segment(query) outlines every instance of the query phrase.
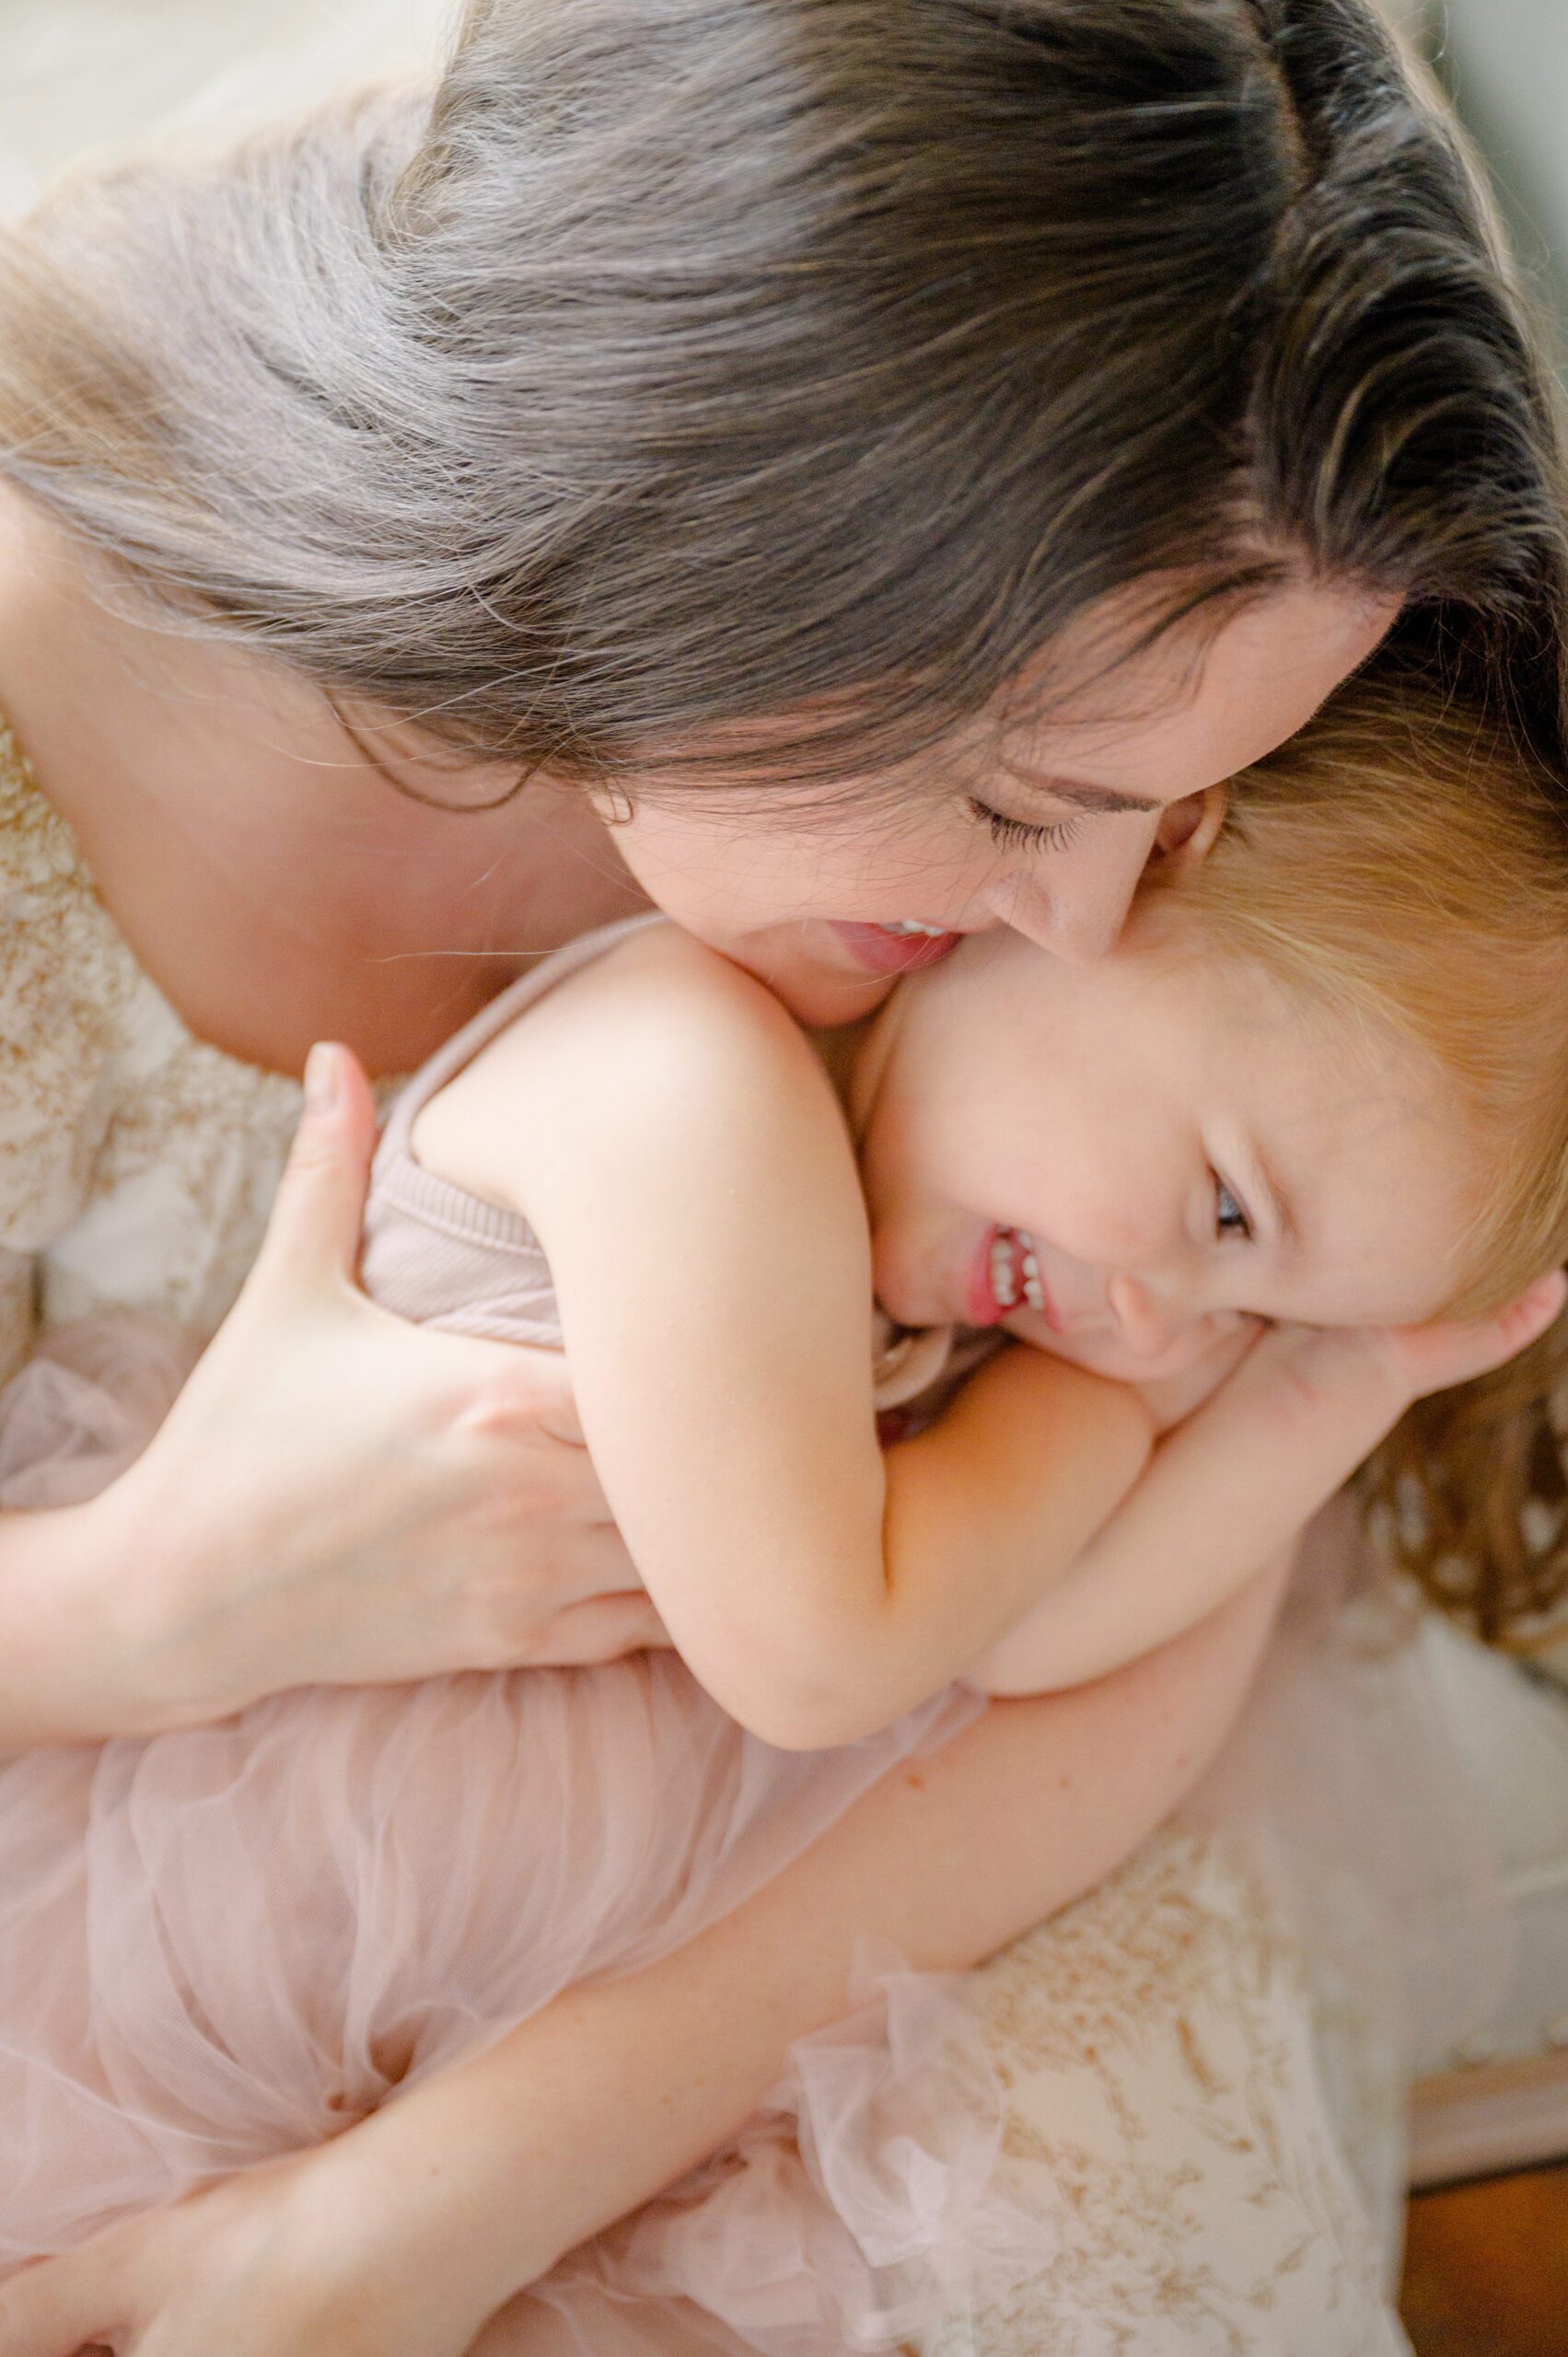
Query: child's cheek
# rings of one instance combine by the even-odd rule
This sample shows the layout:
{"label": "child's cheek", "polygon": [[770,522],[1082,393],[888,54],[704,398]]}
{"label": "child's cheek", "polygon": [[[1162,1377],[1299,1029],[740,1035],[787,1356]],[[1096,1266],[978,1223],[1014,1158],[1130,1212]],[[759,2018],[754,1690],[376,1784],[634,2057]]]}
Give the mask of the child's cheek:
{"label": "child's cheek", "polygon": [[1005,1320],[1005,1329],[1017,1340],[1108,1379],[1144,1387],[1182,1376],[1206,1357],[1215,1342],[1212,1321],[1199,1318],[1155,1360],[1133,1353],[1110,1332],[1061,1335],[1051,1330],[1043,1318],[1033,1311],[1021,1311]]}

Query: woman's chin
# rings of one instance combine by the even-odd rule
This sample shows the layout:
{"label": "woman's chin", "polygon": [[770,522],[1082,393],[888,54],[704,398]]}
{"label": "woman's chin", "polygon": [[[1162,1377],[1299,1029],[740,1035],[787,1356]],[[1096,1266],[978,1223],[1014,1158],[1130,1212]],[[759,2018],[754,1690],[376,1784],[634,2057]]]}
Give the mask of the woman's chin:
{"label": "woman's chin", "polygon": [[869,971],[844,950],[829,924],[820,922],[726,935],[700,926],[688,927],[762,983],[800,1024],[811,1029],[831,1029],[865,1018],[887,998],[896,977]]}

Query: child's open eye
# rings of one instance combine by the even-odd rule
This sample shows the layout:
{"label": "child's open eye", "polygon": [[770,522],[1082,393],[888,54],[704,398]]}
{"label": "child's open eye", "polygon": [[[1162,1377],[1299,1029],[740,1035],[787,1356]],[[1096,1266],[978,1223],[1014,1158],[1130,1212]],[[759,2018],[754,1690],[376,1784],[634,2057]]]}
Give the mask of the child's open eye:
{"label": "child's open eye", "polygon": [[1246,1210],[1223,1180],[1215,1173],[1215,1231],[1217,1236],[1251,1237],[1251,1225]]}
{"label": "child's open eye", "polygon": [[993,839],[1000,847],[1013,849],[1028,848],[1059,850],[1066,848],[1075,837],[1080,821],[1074,819],[1051,822],[1029,822],[1012,818],[995,810],[974,796],[967,797],[971,815],[987,825]]}

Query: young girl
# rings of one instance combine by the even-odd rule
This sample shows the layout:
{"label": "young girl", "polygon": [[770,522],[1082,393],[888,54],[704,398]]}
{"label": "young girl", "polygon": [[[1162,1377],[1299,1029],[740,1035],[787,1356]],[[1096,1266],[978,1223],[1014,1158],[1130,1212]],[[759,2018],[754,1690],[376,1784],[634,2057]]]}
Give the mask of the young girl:
{"label": "young girl", "polygon": [[[627,1969],[687,1937],[779,1865],[900,1754],[968,1704],[928,1699],[961,1678],[972,1693],[1034,1690],[1093,1677],[1191,1624],[1289,1539],[1423,1391],[1463,1379],[1544,1328],[1562,1296],[1559,1279],[1519,1287],[1568,1249],[1567,888],[1548,854],[1562,817],[1520,756],[1457,711],[1363,690],[1248,782],[1247,808],[1197,872],[1150,888],[1112,958],[1083,970],[1014,938],[971,944],[822,1055],[749,977],[672,927],[621,926],[551,960],[447,1046],[399,1102],[385,1134],[366,1235],[365,1273],[382,1301],[433,1325],[509,1339],[563,1341],[607,1489],[683,1659],[315,1694],[261,1704],[228,1726],[15,1759],[0,1778],[0,2235],[12,2259],[67,2247],[127,2211],[332,2133],[544,2003],[569,1980]],[[903,2256],[946,2284],[1023,2266],[1028,2248],[1004,2203],[977,2201],[988,2147],[978,2117],[950,2098],[889,2192],[865,2107],[834,2107],[830,2045],[807,2127],[845,2216],[831,2223],[886,2240],[890,2201]],[[870,1380],[873,1283],[900,1338],[882,1351],[883,1397],[931,1393],[948,1330],[1001,1329],[1030,1346],[988,1357],[929,1428],[892,1450],[883,1481]],[[858,2346],[890,2346],[935,2315],[916,2293],[889,2306],[863,2265],[835,2328]],[[819,2233],[815,2257],[790,2261],[792,2181],[762,2206],[770,2266],[833,2271]],[[42,1376],[22,1377],[7,1409],[30,1503],[51,1481],[35,1428],[15,1438]],[[935,2084],[930,2009],[899,2071]],[[665,2281],[645,2235],[625,2263],[628,2293]],[[53,1408],[61,1449],[83,1432],[83,1392]],[[160,1451],[179,1405],[135,1476],[161,1478]]]}

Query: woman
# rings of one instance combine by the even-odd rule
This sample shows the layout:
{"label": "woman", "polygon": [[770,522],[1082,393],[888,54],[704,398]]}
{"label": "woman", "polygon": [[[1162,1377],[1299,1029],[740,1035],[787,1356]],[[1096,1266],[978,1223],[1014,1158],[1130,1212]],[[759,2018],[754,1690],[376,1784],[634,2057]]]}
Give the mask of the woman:
{"label": "woman", "polygon": [[[433,110],[392,99],[195,177],[134,176],[59,203],[5,256],[0,698],[37,774],[9,761],[10,1062],[4,1204],[13,1340],[110,1300],[216,1325],[254,1247],[311,1041],[336,1034],[379,1076],[408,1069],[533,953],[649,894],[821,1021],[851,1014],[954,931],[1007,921],[1074,957],[1110,940],[1146,858],[1191,831],[1196,798],[1292,731],[1363,660],[1446,666],[1560,759],[1556,459],[1539,378],[1462,171],[1353,0],[1125,0],[1023,10],[855,0],[524,7],[479,5]],[[8,1743],[199,1722],[290,1682],[389,1678],[509,1659],[588,1659],[654,1636],[547,1363],[400,1331],[350,1285],[369,1117],[352,1063],[329,1051],[257,1271],[156,1446],[99,1501],[0,1529]],[[1184,1644],[1087,1694],[996,1712],[918,1786],[889,1788],[655,1990],[628,1982],[532,2027],[513,2107],[469,2185],[407,2210],[424,2090],[319,2158],[18,2285],[0,2316],[19,2351],[135,2323],[147,2351],[343,2349],[344,2310],[390,2301],[370,2345],[434,2347],[404,2274],[423,2234],[459,2235],[469,2200],[526,2197],[533,2238],[513,2282],[476,2285],[472,2330],[519,2282],[732,2130],[773,2075],[790,2035],[842,2009],[854,1934],[880,1930],[920,1963],[971,1963],[1102,1875],[1168,1809],[1218,1741],[1263,1639],[1273,1587]],[[551,2059],[650,2003],[680,2093],[648,2115],[574,2179],[563,2111],[545,2198],[518,2140],[550,2119]],[[680,2071],[692,2001],[741,1960],[748,2001]]]}

